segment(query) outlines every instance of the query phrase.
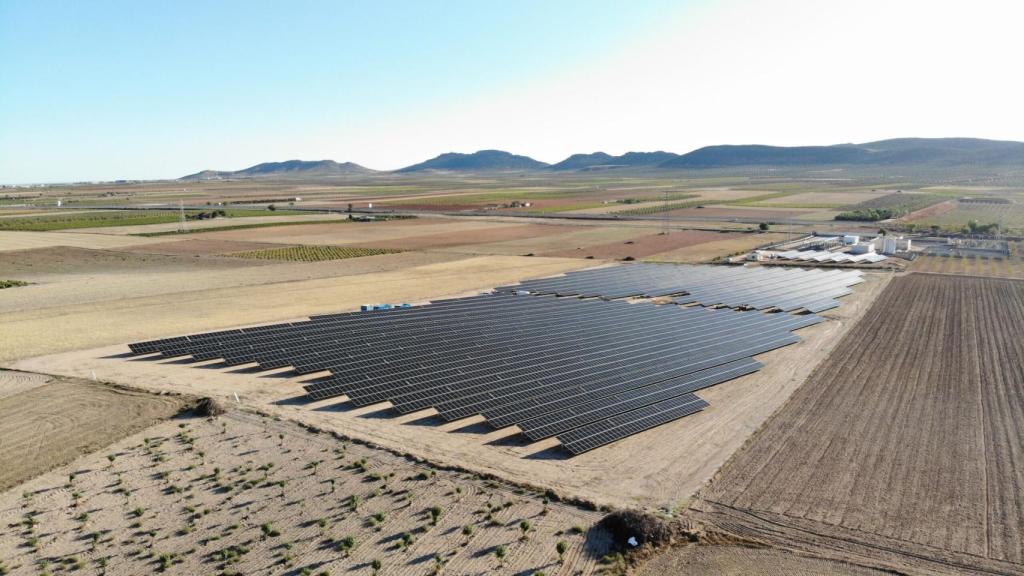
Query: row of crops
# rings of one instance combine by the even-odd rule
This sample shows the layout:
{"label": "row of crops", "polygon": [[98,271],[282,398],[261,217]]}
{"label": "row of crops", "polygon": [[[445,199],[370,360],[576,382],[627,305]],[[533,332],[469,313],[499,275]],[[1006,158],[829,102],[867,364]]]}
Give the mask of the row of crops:
{"label": "row of crops", "polygon": [[[134,226],[171,223],[179,221],[182,214],[176,210],[113,210],[101,211],[71,212],[30,216],[0,218],[0,231],[44,231],[123,226]],[[294,215],[302,212],[241,209],[227,209],[214,212],[203,212],[195,210],[185,210],[186,219],[197,219],[201,213],[206,217],[237,218],[277,215]]]}
{"label": "row of crops", "polygon": [[263,260],[309,262],[328,261],[401,252],[401,250],[378,248],[369,248],[338,246],[292,246],[294,247],[276,248],[233,253],[228,254],[233,257]]}

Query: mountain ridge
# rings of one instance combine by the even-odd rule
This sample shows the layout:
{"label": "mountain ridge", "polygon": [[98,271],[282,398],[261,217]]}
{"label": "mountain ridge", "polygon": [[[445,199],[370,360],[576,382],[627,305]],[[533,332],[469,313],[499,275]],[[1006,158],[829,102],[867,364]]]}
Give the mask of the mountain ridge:
{"label": "mountain ridge", "polygon": [[602,152],[574,154],[557,163],[549,164],[529,157],[495,149],[481,150],[471,153],[448,152],[422,162],[391,171],[377,171],[349,162],[339,163],[331,160],[268,162],[237,171],[204,170],[179,179],[192,181],[229,178],[291,177],[303,176],[320,177],[382,173],[536,171],[562,172],[638,168],[673,169],[699,169],[752,167],[905,166],[954,166],[973,165],[999,167],[1024,167],[1024,142],[970,138],[897,138],[857,144],[851,143],[819,146],[723,145],[706,146],[684,154],[663,151],[645,152],[632,151],[617,156]]}

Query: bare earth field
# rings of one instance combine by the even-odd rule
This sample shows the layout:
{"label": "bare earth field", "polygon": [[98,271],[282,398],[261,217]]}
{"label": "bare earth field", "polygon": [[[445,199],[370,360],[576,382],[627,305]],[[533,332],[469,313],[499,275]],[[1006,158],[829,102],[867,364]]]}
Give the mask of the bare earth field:
{"label": "bare earth field", "polygon": [[[20,392],[0,397],[0,490],[6,490],[49,469],[66,464],[81,455],[91,453],[127,435],[141,430],[180,411],[189,400],[183,396],[159,395],[116,388],[76,379],[54,378],[42,384],[23,388]],[[15,378],[0,375],[0,386]],[[0,521],[6,532],[8,521]],[[0,558],[8,559],[10,555],[0,553]],[[0,510],[6,510],[7,506],[0,505]]]}
{"label": "bare earth field", "polygon": [[682,249],[704,243],[738,238],[742,234],[683,230],[664,235],[655,233],[644,236],[635,237],[630,240],[595,245],[584,248],[579,248],[549,252],[544,253],[545,256],[608,259],[620,260],[626,257],[641,258],[655,254]]}
{"label": "bare earth field", "polygon": [[438,253],[400,253],[328,262],[279,264],[218,271],[121,274],[98,275],[87,282],[71,282],[35,285],[0,292],[0,361],[74,349],[240,325],[289,320],[314,314],[357,309],[360,304],[383,302],[420,302],[427,295],[444,296],[476,291],[529,278],[550,275],[585,266],[583,262],[573,259],[544,259],[500,256],[471,257]]}
{"label": "bare earth field", "polygon": [[773,232],[752,234],[732,235],[725,236],[719,235],[720,240],[714,240],[683,248],[650,255],[645,259],[651,261],[689,263],[707,262],[719,257],[750,251],[760,246],[782,241],[788,239],[788,234]]}
{"label": "bare earth field", "polygon": [[33,373],[5,370],[0,370],[0,400],[9,396],[44,385],[51,381],[52,377],[46,375]]}
{"label": "bare earth field", "polygon": [[806,214],[820,211],[815,209],[755,207],[708,206],[703,208],[684,208],[663,213],[671,217],[690,218],[736,218],[761,219],[768,222],[778,219],[794,219]]}
{"label": "bare earth field", "polygon": [[809,206],[840,207],[868,201],[887,195],[887,191],[876,192],[866,191],[844,191],[840,192],[811,192],[796,194],[769,199],[763,201],[763,205],[780,206]]}
{"label": "bare earth field", "polygon": [[245,251],[256,250],[273,247],[281,247],[281,245],[261,242],[250,242],[223,240],[201,237],[189,236],[181,239],[127,248],[124,251],[153,254],[180,255],[217,255]]}
{"label": "bare earth field", "polygon": [[52,232],[0,231],[0,252],[11,250],[20,250],[58,246],[69,246],[82,248],[103,249],[114,249],[145,244],[160,243],[162,239],[139,237],[83,233],[79,231],[58,233]]}
{"label": "bare earth field", "polygon": [[[156,574],[300,574],[305,569],[317,574],[370,574],[375,559],[384,575],[423,575],[443,566],[445,574],[530,574],[542,570],[549,574],[594,575],[609,543],[604,533],[591,528],[602,514],[552,502],[545,505],[541,496],[464,473],[432,469],[396,455],[243,411],[215,418],[181,418],[163,422],[0,495],[0,556],[10,574],[64,573],[121,575]],[[558,564],[557,542],[565,542],[564,564]],[[105,427],[80,421],[84,430]]]}
{"label": "bare earth field", "polygon": [[914,573],[979,573],[1024,574],[1024,363],[1024,281],[913,274],[894,280],[865,317],[782,408],[722,470],[695,506],[701,522],[741,537],[856,563]]}
{"label": "bare earth field", "polygon": [[[185,226],[186,230],[209,230],[218,228],[245,225],[260,225],[301,221],[317,222],[326,221],[347,223],[347,215],[331,214],[313,214],[269,216],[255,216],[240,218],[220,218],[205,220],[188,221]],[[108,235],[125,235],[162,232],[173,232],[179,230],[179,222],[125,226],[75,229],[75,233],[94,233]],[[161,239],[166,240],[166,236]]]}
{"label": "bare earth field", "polygon": [[465,253],[519,255],[531,254],[544,255],[549,253],[586,247],[618,241],[625,241],[652,234],[652,228],[645,226],[580,226],[568,228],[562,233],[538,237],[479,244],[470,244],[443,250]]}
{"label": "bare earth field", "polygon": [[932,256],[920,256],[909,265],[908,269],[915,272],[920,272],[988,277],[1024,279],[1024,258],[1018,253],[1007,259],[1000,260],[975,258],[963,258]]}
{"label": "bare earth field", "polygon": [[688,575],[742,576],[815,576],[828,575],[861,576],[882,576],[885,572],[836,561],[799,555],[791,552],[775,549],[724,545],[690,545],[666,551],[644,565],[637,573],[641,576]]}
{"label": "bare earth field", "polygon": [[[766,367],[759,372],[700,392],[712,406],[704,411],[577,457],[568,458],[553,439],[526,445],[512,428],[495,431],[479,423],[479,417],[445,424],[432,417],[431,409],[399,417],[382,404],[358,409],[336,398],[308,404],[299,384],[310,377],[294,377],[289,372],[253,373],[245,367],[222,367],[215,361],[198,366],[179,359],[157,361],[111,357],[127,351],[123,345],[33,358],[14,363],[18,368],[60,374],[89,374],[94,370],[102,379],[160,390],[169,390],[230,399],[236,391],[246,405],[420,456],[434,462],[466,468],[588,499],[601,504],[630,505],[675,510],[685,505],[737,448],[798,388],[820,359],[825,358],[848,328],[857,321],[888,281],[889,275],[867,274],[867,282],[858,286],[853,295],[843,298],[841,308],[823,314],[832,320],[800,331],[803,342],[761,356]],[[543,259],[525,258],[509,262],[531,261],[538,265]],[[340,297],[333,302],[343,309],[347,301]],[[197,331],[182,326],[177,333]]]}
{"label": "bare earth field", "polygon": [[232,259],[197,258],[183,255],[154,254],[123,250],[104,250],[58,246],[45,248],[0,252],[0,270],[9,275],[55,282],[68,281],[81,282],[83,276],[92,276],[104,274],[146,274],[176,272],[201,272],[222,269],[250,268],[254,265]]}
{"label": "bare earth field", "polygon": [[378,248],[413,250],[424,250],[436,248],[459,246],[528,239],[541,238],[551,235],[572,232],[574,228],[549,225],[541,225],[528,224],[506,226],[496,225],[488,228],[463,230],[452,232],[427,234],[407,237],[396,239],[364,242],[363,245]]}
{"label": "bare earth field", "polygon": [[203,233],[205,238],[224,240],[265,242],[298,245],[342,245],[377,246],[378,242],[392,241],[417,236],[487,230],[501,226],[493,222],[472,220],[454,220],[438,218],[416,218],[418,219],[363,223],[294,225],[290,226]]}

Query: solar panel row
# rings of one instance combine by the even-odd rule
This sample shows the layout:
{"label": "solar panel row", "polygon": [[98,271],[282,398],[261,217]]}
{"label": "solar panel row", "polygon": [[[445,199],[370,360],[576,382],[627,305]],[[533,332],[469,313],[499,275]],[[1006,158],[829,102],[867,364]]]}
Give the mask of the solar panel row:
{"label": "solar panel row", "polygon": [[673,301],[682,304],[698,303],[706,306],[719,305],[736,308],[775,309],[789,311],[824,306],[825,302],[851,293],[849,287],[863,281],[861,271],[788,268],[760,266],[754,267],[737,267],[635,263],[573,272],[557,277],[526,281],[518,285],[498,287],[499,292],[526,291],[532,293],[612,299],[634,296],[654,297],[681,296]]}
{"label": "solar panel row", "polygon": [[389,400],[398,411],[408,413],[432,406],[447,421],[481,413],[494,428],[516,425],[533,441],[556,435],[568,451],[576,454],[703,409],[707,404],[692,392],[759,370],[761,366],[752,356],[800,340],[790,331],[822,321],[818,316],[779,314],[569,298],[534,298],[503,293],[444,301],[411,309],[316,316],[307,321],[218,332],[133,344],[132,352],[191,357],[197,360],[221,358],[230,364],[258,363],[262,369],[292,366],[302,374],[329,370],[330,376],[304,386],[313,399],[345,396],[359,406]]}

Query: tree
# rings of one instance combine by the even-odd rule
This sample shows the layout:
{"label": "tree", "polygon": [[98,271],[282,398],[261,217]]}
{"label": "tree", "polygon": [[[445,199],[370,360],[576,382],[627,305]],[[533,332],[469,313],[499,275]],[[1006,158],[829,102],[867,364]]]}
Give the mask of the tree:
{"label": "tree", "polygon": [[503,565],[503,561],[507,554],[507,549],[504,545],[500,545],[495,548],[494,555],[498,559],[499,565]]}
{"label": "tree", "polygon": [[371,561],[371,566],[373,570],[374,575],[378,574],[382,567],[382,563],[379,559],[375,559]]}
{"label": "tree", "polygon": [[564,555],[567,550],[567,543],[564,541],[558,541],[556,545],[556,551],[558,555],[558,563],[560,564],[564,563]]}
{"label": "tree", "polygon": [[770,225],[766,222],[761,222],[758,226],[759,230],[764,231],[770,230],[769,229]]}
{"label": "tree", "polygon": [[527,520],[523,520],[518,524],[522,532],[522,539],[525,540],[529,537],[527,535],[531,527],[531,523]]}

